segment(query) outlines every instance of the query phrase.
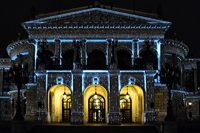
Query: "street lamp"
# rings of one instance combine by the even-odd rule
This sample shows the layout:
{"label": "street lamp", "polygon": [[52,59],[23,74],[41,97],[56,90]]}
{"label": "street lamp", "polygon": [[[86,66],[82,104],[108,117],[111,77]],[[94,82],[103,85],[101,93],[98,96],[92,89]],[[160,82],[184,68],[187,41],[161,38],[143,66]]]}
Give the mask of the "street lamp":
{"label": "street lamp", "polygon": [[172,87],[174,87],[179,81],[180,75],[180,71],[178,67],[170,66],[170,65],[166,63],[164,68],[163,66],[160,73],[161,83],[162,83],[167,85],[168,91],[168,101],[167,114],[165,118],[165,121],[174,121],[177,119],[174,117],[173,110],[171,96],[171,91]]}
{"label": "street lamp", "polygon": [[20,90],[23,84],[24,84],[28,83],[29,77],[28,68],[28,64],[24,65],[26,66],[24,67],[23,68],[21,64],[16,64],[14,65],[9,69],[8,74],[9,72],[9,77],[10,81],[15,83],[17,86],[18,92],[17,99],[16,104],[17,102],[16,109],[16,113],[14,117],[13,116],[13,120],[22,120],[23,122],[24,118],[22,114],[21,115],[20,95]]}

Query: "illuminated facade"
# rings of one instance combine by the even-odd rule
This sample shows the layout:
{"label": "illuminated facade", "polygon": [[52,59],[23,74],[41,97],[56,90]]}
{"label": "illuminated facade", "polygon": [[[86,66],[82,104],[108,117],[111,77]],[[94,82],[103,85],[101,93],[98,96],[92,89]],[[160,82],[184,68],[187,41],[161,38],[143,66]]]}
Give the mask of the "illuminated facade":
{"label": "illuminated facade", "polygon": [[[49,123],[58,122],[83,123],[98,123],[119,124],[125,122],[143,123],[151,121],[163,121],[167,111],[168,90],[165,84],[161,84],[160,71],[166,63],[180,68],[181,75],[177,84],[173,86],[172,93],[173,106],[175,117],[180,120],[187,118],[188,111],[192,111],[193,116],[199,115],[199,99],[197,83],[197,63],[200,59],[186,59],[189,49],[185,44],[176,40],[165,39],[164,35],[172,23],[166,21],[155,19],[156,15],[142,13],[136,11],[134,15],[128,10],[117,8],[110,9],[110,7],[104,6],[104,8],[91,8],[85,7],[64,11],[57,15],[57,13],[38,15],[37,19],[22,23],[22,25],[29,35],[28,39],[24,40],[19,40],[8,45],[7,52],[11,59],[1,59],[0,63],[1,71],[1,78],[0,82],[1,88],[1,94],[0,99],[1,101],[0,118],[5,119],[12,119],[15,112],[14,107],[17,93],[17,89],[14,84],[9,82],[7,71],[12,65],[11,60],[24,65],[28,63],[29,68],[29,82],[21,88],[22,113],[26,121],[43,120]],[[193,106],[189,110],[188,101],[192,101]]]}

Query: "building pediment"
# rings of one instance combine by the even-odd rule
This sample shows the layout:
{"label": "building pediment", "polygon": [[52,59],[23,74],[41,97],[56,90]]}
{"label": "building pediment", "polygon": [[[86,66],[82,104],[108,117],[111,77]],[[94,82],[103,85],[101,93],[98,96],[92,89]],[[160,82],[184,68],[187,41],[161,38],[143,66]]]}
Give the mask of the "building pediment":
{"label": "building pediment", "polygon": [[[48,26],[60,26],[68,28],[77,28],[77,26],[81,28],[82,25],[82,28],[103,28],[107,26],[114,26],[109,28],[140,28],[168,28],[168,26],[172,23],[165,21],[151,18],[130,14],[106,9],[98,8],[90,8],[92,9],[87,9],[79,11],[76,11],[58,15],[48,17],[35,20],[26,22],[23,23],[23,26],[38,26],[38,28],[42,26],[43,27],[47,26],[46,28],[48,28]],[[95,27],[90,27],[90,26],[94,26]],[[26,28],[30,28],[32,27],[28,27]]]}
{"label": "building pediment", "polygon": [[[164,34],[171,24],[170,22],[165,21],[156,19],[132,14],[119,11],[112,10],[100,8],[89,8],[91,9],[86,9],[64,13],[59,15],[55,15],[26,22],[22,23],[22,26],[26,29],[30,36],[30,38],[40,38],[41,36],[47,38],[47,36],[44,36],[44,30],[46,34],[59,34],[59,37],[67,37],[63,35],[71,35],[71,37],[75,37],[73,36],[78,33],[82,35],[82,37],[87,37],[88,33],[97,34],[103,33],[104,35],[108,33],[109,34],[114,32],[119,35],[120,34],[126,36],[132,34],[136,35],[137,33],[138,35],[145,34],[149,34],[153,35],[152,30],[152,29],[156,31],[154,36],[163,36]],[[39,35],[40,37],[37,36]]]}

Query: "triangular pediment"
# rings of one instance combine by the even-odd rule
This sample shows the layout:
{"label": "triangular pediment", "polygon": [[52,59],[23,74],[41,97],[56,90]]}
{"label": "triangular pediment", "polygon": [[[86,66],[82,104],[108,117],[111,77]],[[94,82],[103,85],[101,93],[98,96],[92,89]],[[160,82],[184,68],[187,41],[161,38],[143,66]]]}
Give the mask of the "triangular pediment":
{"label": "triangular pediment", "polygon": [[[90,8],[92,9],[87,9],[76,11],[61,14],[43,18],[38,19],[26,22],[22,24],[27,30],[27,26],[37,26],[41,27],[46,26],[66,27],[70,26],[74,28],[74,27],[78,26],[84,28],[84,27],[88,28],[91,26],[97,26],[97,28],[101,28],[107,26],[109,26],[113,28],[123,28],[128,26],[129,27],[133,27],[137,28],[139,26],[145,28],[145,27],[149,28],[157,26],[159,27],[164,26],[164,28],[168,28],[171,23],[166,21],[141,16],[127,13],[100,8]],[[96,27],[91,27],[94,28]]]}

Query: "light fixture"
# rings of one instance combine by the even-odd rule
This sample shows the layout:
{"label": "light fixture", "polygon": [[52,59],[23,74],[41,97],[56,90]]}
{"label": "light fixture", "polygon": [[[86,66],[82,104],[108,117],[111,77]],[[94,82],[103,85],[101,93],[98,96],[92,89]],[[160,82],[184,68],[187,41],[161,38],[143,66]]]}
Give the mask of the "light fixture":
{"label": "light fixture", "polygon": [[96,84],[95,86],[95,90],[94,99],[97,99],[98,97],[98,96],[96,92]]}
{"label": "light fixture", "polygon": [[64,88],[63,99],[66,99],[67,97],[67,95],[65,91],[65,85]]}
{"label": "light fixture", "polygon": [[190,100],[188,104],[189,104],[190,107],[192,104],[192,102]]}
{"label": "light fixture", "polygon": [[128,85],[127,88],[126,99],[129,99],[130,97],[128,93]]}

